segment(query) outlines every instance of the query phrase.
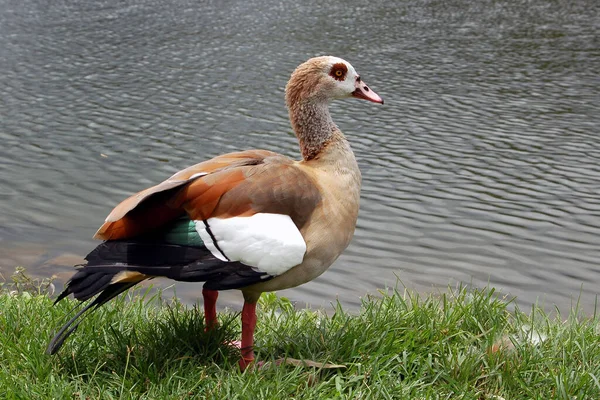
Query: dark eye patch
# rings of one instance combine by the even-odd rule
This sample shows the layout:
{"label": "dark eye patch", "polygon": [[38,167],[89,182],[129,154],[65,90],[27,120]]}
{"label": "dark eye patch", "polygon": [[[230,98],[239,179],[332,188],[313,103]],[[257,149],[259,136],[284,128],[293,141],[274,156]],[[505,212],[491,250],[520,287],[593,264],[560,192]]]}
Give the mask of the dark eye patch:
{"label": "dark eye patch", "polygon": [[343,63],[337,63],[332,66],[332,67],[329,74],[331,77],[339,81],[343,81],[346,77],[348,70],[347,66]]}

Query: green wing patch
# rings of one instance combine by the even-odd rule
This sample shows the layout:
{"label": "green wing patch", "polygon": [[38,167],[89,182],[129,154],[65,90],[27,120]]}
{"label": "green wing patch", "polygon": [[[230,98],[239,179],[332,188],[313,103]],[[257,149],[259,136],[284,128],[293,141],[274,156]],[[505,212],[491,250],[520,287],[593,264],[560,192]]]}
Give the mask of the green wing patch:
{"label": "green wing patch", "polygon": [[204,243],[195,228],[195,223],[185,216],[175,221],[161,230],[162,235],[161,236],[162,241],[171,244],[199,247],[204,247]]}

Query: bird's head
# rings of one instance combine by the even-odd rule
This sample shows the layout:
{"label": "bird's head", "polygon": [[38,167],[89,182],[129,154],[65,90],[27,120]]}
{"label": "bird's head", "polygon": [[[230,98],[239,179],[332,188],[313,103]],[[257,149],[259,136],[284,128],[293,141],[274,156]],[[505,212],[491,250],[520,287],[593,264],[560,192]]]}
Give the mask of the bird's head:
{"label": "bird's head", "polygon": [[334,99],[353,97],[383,104],[383,99],[368,87],[350,63],[340,58],[331,56],[323,56],[310,59],[296,68],[291,77],[286,88],[286,102],[289,107],[302,102],[328,102]]}

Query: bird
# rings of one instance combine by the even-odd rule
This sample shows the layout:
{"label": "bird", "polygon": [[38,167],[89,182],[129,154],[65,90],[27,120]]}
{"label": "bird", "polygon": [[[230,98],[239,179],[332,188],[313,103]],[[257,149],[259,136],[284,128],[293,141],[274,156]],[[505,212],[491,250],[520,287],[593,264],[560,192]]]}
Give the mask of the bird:
{"label": "bird", "polygon": [[55,304],[72,294],[79,301],[88,303],[59,329],[48,345],[47,353],[54,355],[78,326],[86,312],[94,310],[144,280],[163,277],[177,281],[202,282],[205,326],[209,331],[218,325],[216,307],[219,290],[241,289],[244,301],[241,316],[241,335],[239,367],[243,371],[255,362],[254,341],[257,302],[262,293],[290,288],[309,282],[325,272],[349,244],[354,233],[359,209],[361,174],[349,141],[333,121],[329,109],[332,100],[356,98],[382,104],[384,100],[367,85],[349,62],[335,56],[319,56],[307,60],[294,70],[285,88],[285,99],[291,125],[299,143],[301,159],[297,160],[266,150],[247,150],[220,155],[182,170],[164,181],[130,196],[115,207],[93,237],[104,241],[90,252],[56,299]]}

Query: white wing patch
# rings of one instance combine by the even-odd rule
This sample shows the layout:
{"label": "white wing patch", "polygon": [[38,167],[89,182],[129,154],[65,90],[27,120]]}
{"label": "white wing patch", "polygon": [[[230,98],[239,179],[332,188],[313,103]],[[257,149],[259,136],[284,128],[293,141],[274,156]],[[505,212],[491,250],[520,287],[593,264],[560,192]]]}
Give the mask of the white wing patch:
{"label": "white wing patch", "polygon": [[273,276],[279,275],[302,262],[306,249],[306,244],[301,234],[289,216],[280,214],[258,213],[250,217],[218,218],[210,218],[205,221],[199,220],[195,222],[196,229],[206,246],[214,256],[224,261],[238,261],[256,268]]}
{"label": "white wing patch", "polygon": [[207,173],[205,172],[200,172],[195,174],[194,174],[187,179],[189,180],[196,179],[196,178],[207,175]]}

